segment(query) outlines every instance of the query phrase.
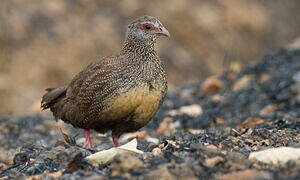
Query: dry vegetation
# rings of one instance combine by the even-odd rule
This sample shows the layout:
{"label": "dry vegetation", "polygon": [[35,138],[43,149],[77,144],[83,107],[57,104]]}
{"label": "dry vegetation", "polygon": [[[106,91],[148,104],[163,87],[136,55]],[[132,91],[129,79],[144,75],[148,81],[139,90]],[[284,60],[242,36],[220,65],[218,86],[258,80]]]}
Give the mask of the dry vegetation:
{"label": "dry vegetation", "polygon": [[68,1],[55,0],[47,1],[29,0],[31,1],[3,0],[0,5],[0,113],[11,111],[18,114],[30,113],[33,109],[38,110],[37,106],[44,89],[48,87],[56,87],[66,83],[79,71],[89,63],[100,57],[118,52],[125,34],[125,29],[127,22],[141,15],[146,14],[159,17],[171,33],[171,40],[161,40],[158,48],[161,56],[167,63],[170,84],[194,80],[198,80],[205,76],[213,74],[220,74],[225,66],[238,62],[246,65],[251,60],[257,59],[267,52],[276,50],[283,47],[299,35],[300,24],[298,16],[300,5],[298,0],[280,1],[251,1],[231,0],[225,1],[171,0],[163,1],[155,0],[151,1],[127,0],[122,1],[94,0],[88,1],[84,0]]}

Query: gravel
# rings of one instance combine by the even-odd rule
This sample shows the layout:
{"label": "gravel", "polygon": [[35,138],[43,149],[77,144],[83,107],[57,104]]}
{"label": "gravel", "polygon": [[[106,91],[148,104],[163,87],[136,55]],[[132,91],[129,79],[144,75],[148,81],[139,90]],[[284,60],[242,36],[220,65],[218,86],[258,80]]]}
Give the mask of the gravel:
{"label": "gravel", "polygon": [[[219,77],[210,78],[209,82],[203,87],[204,82],[189,84],[169,92],[163,105],[156,117],[145,127],[140,131],[146,131],[139,139],[138,148],[146,153],[135,157],[119,156],[111,164],[94,167],[83,158],[97,151],[109,148],[113,146],[109,135],[100,135],[96,133],[92,133],[93,142],[96,147],[92,150],[82,149],[82,143],[83,131],[61,123],[56,123],[51,115],[46,113],[34,114],[24,117],[5,118],[0,116],[0,178],[7,179],[13,178],[18,179],[34,178],[41,179],[103,179],[107,178],[124,179],[152,179],[158,176],[165,179],[183,178],[196,179],[239,179],[243,177],[250,179],[300,179],[300,159],[291,160],[284,164],[264,163],[254,159],[248,160],[249,153],[271,148],[287,146],[300,149],[300,82],[299,78],[300,68],[300,50],[290,51],[284,50],[273,55],[266,56],[255,65],[238,72],[229,70]],[[157,139],[159,143],[155,143],[153,139]]]}

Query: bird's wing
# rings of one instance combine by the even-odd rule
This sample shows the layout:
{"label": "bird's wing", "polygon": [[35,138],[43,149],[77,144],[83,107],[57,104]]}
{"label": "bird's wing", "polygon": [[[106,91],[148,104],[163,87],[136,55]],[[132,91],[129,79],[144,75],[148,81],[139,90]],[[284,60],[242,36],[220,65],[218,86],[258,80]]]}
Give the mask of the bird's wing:
{"label": "bird's wing", "polygon": [[85,122],[91,120],[89,119],[94,119],[105,107],[106,104],[104,104],[105,100],[115,91],[119,88],[113,84],[122,77],[122,65],[119,61],[121,57],[108,57],[98,62],[92,63],[88,66],[76,76],[74,78],[68,87],[67,98],[72,99],[73,102],[75,102],[80,112],[84,117]]}

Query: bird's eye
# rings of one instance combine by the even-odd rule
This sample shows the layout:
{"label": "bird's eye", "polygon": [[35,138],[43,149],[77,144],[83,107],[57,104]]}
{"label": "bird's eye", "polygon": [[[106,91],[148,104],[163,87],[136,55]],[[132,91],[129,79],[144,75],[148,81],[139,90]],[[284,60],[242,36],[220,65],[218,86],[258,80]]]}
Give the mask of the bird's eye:
{"label": "bird's eye", "polygon": [[145,25],[145,29],[150,30],[151,28],[151,26],[149,25]]}
{"label": "bird's eye", "polygon": [[143,30],[149,31],[152,30],[154,30],[154,26],[150,24],[144,24],[139,27]]}

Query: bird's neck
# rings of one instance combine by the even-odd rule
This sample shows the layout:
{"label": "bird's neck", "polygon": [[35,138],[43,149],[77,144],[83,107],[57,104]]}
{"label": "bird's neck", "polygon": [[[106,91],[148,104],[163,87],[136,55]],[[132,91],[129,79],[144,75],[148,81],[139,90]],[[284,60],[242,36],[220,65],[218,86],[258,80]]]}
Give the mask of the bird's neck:
{"label": "bird's neck", "polygon": [[154,47],[155,41],[150,40],[148,41],[143,41],[129,35],[128,35],[123,45],[121,52],[121,54],[125,55],[126,54],[134,54],[136,57],[141,56],[139,57],[148,56],[146,55],[150,53],[154,53],[156,54]]}

